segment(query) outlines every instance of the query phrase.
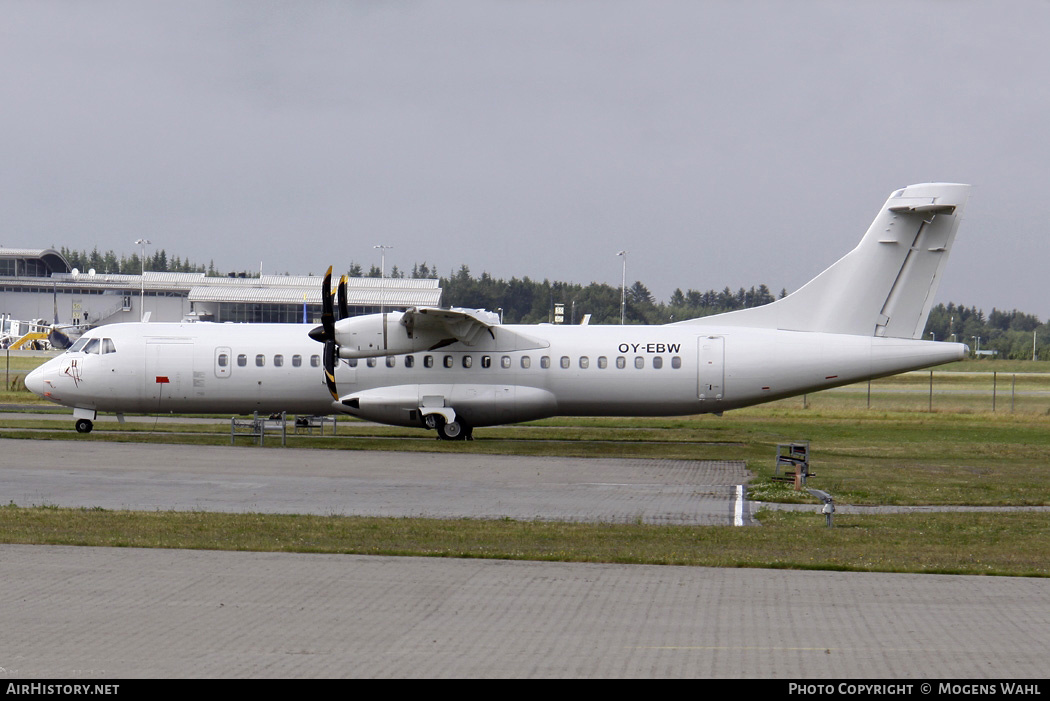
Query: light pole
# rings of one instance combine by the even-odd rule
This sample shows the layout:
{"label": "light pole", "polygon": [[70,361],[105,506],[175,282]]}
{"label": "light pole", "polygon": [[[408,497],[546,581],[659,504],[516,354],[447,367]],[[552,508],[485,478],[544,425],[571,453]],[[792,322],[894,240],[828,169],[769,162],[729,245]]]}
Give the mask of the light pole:
{"label": "light pole", "polygon": [[622,250],[617,253],[617,256],[622,256],[623,260],[622,273],[621,296],[621,325],[625,325],[625,286],[626,278],[627,252],[626,250]]}
{"label": "light pole", "polygon": [[393,248],[393,246],[381,245],[375,245],[373,248],[381,250],[381,313],[385,313],[385,251]]}
{"label": "light pole", "polygon": [[141,248],[141,257],[140,261],[141,265],[140,290],[140,319],[144,318],[145,313],[144,300],[144,284],[145,262],[145,246],[151,244],[150,240],[142,238],[135,241]]}

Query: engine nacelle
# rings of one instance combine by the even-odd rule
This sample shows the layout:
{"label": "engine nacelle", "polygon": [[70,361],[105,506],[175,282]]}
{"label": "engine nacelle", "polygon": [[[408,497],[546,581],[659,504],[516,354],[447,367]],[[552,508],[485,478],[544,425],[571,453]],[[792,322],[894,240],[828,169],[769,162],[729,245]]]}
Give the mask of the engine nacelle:
{"label": "engine nacelle", "polygon": [[402,322],[403,312],[394,312],[350,317],[337,321],[335,325],[335,339],[339,349],[339,357],[347,359],[406,354],[427,350],[444,340],[431,334],[416,334],[410,336],[407,328]]}

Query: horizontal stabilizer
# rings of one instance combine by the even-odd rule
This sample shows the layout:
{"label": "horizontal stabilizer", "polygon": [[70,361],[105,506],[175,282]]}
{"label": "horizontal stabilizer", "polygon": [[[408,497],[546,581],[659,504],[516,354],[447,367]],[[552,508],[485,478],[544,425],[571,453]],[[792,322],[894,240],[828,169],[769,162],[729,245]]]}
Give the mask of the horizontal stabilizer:
{"label": "horizontal stabilizer", "polygon": [[892,213],[903,214],[912,213],[931,218],[936,215],[942,214],[949,215],[954,213],[956,206],[951,204],[923,204],[919,205],[904,205],[892,206],[888,208]]}

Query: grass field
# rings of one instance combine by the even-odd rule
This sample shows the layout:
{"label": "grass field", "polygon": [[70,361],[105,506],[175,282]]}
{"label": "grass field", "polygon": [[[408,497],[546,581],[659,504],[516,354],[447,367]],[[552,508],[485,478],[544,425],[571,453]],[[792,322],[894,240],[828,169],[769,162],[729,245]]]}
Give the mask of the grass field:
{"label": "grass field", "polygon": [[[1050,504],[1050,373],[1034,372],[1044,364],[979,361],[934,374],[933,411],[929,411],[929,372],[916,373],[874,382],[870,409],[864,384],[726,414],[662,419],[561,419],[477,430],[472,443],[434,441],[432,433],[340,420],[338,436],[288,436],[288,446],[344,450],[392,450],[507,454],[745,460],[756,476],[751,485],[752,499],[816,503],[811,497],[772,481],[777,442],[810,440],[813,477],[808,485],[830,492],[840,504],[1021,506]],[[627,526],[619,525],[180,513],[135,513],[12,504],[0,509],[0,541],[157,547],[283,550],[731,566],[786,567],[1050,576],[1050,513],[931,513],[892,515],[836,515],[835,528],[827,529],[816,509],[803,513],[763,512],[760,528]],[[106,440],[229,445],[229,423],[97,422],[93,434],[75,434],[68,411],[46,419],[16,417],[0,421],[0,437],[29,439]],[[17,388],[0,396],[0,403],[34,405],[33,396]],[[992,375],[972,368],[1008,367],[995,373],[997,407],[992,411]],[[35,363],[25,363],[18,372],[28,372]]]}
{"label": "grass field", "polygon": [[532,521],[304,516],[183,512],[136,512],[0,506],[0,539],[4,542],[96,546],[361,554],[731,567],[748,567],[1032,576],[1050,576],[1050,521],[1045,514],[924,514],[838,517],[835,529],[823,528],[819,514],[764,512],[761,528],[703,527],[565,523]]}

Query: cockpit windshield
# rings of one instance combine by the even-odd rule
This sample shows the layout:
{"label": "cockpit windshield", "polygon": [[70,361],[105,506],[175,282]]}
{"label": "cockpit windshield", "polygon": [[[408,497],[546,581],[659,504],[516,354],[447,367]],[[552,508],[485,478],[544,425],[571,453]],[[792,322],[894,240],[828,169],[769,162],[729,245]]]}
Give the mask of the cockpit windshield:
{"label": "cockpit windshield", "polygon": [[95,354],[101,354],[116,353],[115,345],[112,339],[108,338],[101,339],[95,338],[81,337],[69,348],[68,352],[79,352]]}

